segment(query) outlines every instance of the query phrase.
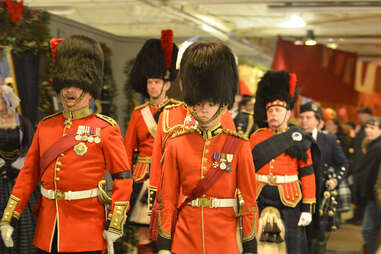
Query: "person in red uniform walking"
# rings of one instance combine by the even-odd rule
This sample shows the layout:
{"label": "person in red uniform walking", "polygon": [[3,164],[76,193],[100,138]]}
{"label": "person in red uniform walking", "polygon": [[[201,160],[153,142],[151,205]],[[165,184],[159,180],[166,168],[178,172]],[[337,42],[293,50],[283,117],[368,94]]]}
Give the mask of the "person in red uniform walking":
{"label": "person in red uniform walking", "polygon": [[[312,138],[298,129],[287,124],[297,97],[296,76],[285,72],[268,71],[259,82],[254,110],[255,120],[260,129],[250,136],[250,140],[258,184],[257,189],[257,200],[260,213],[258,237],[259,238],[258,253],[265,253],[284,253],[308,253],[305,227],[311,223],[316,201],[316,192],[315,177],[311,152],[311,146],[315,146]],[[270,246],[274,247],[280,246],[277,251],[266,249]]]}
{"label": "person in red uniform walking", "polygon": [[147,212],[148,206],[148,192],[147,187],[149,179],[149,175],[153,144],[157,131],[157,122],[165,106],[178,103],[178,101],[166,98],[166,93],[177,76],[177,72],[175,66],[177,56],[178,48],[173,42],[173,34],[172,30],[163,30],[161,40],[157,39],[151,39],[146,42],[138,54],[134,65],[130,73],[130,81],[134,89],[149,99],[146,103],[135,108],[130,119],[124,141],[128,159],[132,162],[136,149],[138,154],[133,171],[134,186],[131,201],[131,210],[129,218],[129,222],[137,225],[138,237],[138,253],[153,253],[153,247],[149,235],[149,228],[150,218]]}
{"label": "person in red uniform walking", "polygon": [[[56,57],[56,63],[54,67],[53,86],[63,102],[64,111],[45,118],[39,123],[23,167],[18,177],[1,220],[1,235],[4,242],[7,246],[13,246],[12,238],[13,226],[23,211],[32,193],[41,180],[41,202],[38,212],[38,220],[33,244],[38,248],[38,253],[101,253],[108,247],[109,253],[113,253],[113,242],[123,235],[123,225],[126,219],[132,185],[130,166],[128,161],[119,127],[114,120],[106,116],[91,113],[89,106],[90,100],[100,95],[103,77],[103,53],[99,43],[92,39],[81,35],[74,35],[58,44],[55,52],[54,47],[59,41],[52,41],[53,53]],[[106,214],[104,205],[98,198],[98,183],[104,179],[106,171],[106,166],[114,180],[112,198],[109,212]]]}
{"label": "person in red uniform walking", "polygon": [[[188,129],[195,128],[198,124],[197,120],[191,115],[190,108],[185,102],[179,102],[179,103],[171,105],[165,107],[159,119],[156,136],[154,142],[151,163],[149,183],[148,190],[149,188],[148,211],[149,216],[152,213],[150,225],[151,233],[151,239],[156,241],[157,237],[157,229],[159,204],[155,198],[160,196],[159,191],[163,172],[162,169],[162,157],[165,152],[166,142],[171,135],[176,131],[183,128]],[[229,111],[224,111],[221,116],[221,123],[223,128],[235,131],[236,130],[234,122]],[[230,91],[233,96],[236,94],[238,87],[238,83],[237,86],[232,86]],[[182,55],[179,53],[177,60],[177,68],[179,68]],[[184,52],[185,48],[180,48],[179,52]],[[180,88],[182,89],[182,84],[180,84]],[[191,45],[190,43],[185,46]]]}
{"label": "person in red uniform walking", "polygon": [[[163,168],[164,173],[160,206],[159,234],[157,244],[160,253],[170,253],[183,254],[188,253],[225,254],[240,253],[238,244],[243,244],[244,253],[256,253],[256,231],[257,213],[255,195],[256,182],[249,142],[233,131],[221,128],[221,114],[226,111],[227,106],[233,104],[234,96],[231,92],[232,88],[238,84],[238,74],[234,57],[230,49],[222,43],[207,43],[195,42],[187,48],[181,62],[180,79],[183,85],[184,100],[189,105],[191,114],[199,124],[193,128],[184,128],[176,132],[169,138],[165,152]],[[237,239],[237,221],[241,221],[242,233],[239,243]],[[184,195],[182,204],[178,207],[180,191]]]}

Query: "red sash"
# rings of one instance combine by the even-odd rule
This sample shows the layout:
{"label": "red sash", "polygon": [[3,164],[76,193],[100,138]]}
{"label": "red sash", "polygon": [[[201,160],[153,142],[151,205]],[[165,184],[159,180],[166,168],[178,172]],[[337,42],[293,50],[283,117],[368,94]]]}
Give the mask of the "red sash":
{"label": "red sash", "polygon": [[[50,164],[51,163],[58,157],[58,155],[65,152],[79,143],[83,141],[81,140],[77,140],[75,139],[76,133],[77,135],[76,130],[75,130],[64,136],[55,143],[48,148],[43,154],[40,159],[40,177],[42,177],[45,172],[45,171]],[[95,128],[99,128],[103,129],[109,125],[107,122],[96,120],[98,119],[93,119],[86,123],[86,124],[90,126]]]}
{"label": "red sash", "polygon": [[[201,196],[209,190],[217,181],[224,173],[225,171],[219,168],[211,167],[207,172],[205,176],[198,184],[193,190],[191,194],[185,199],[175,213],[171,232],[173,236],[178,216],[180,212],[188,203],[197,198]],[[161,187],[162,187],[163,175],[164,169],[163,169],[160,187],[158,191],[158,194],[152,210],[150,228],[150,237],[153,241],[157,241],[158,235],[158,220],[160,209]],[[233,136],[229,135],[226,140],[221,152],[227,154],[234,154],[237,149],[240,142],[240,138]]]}

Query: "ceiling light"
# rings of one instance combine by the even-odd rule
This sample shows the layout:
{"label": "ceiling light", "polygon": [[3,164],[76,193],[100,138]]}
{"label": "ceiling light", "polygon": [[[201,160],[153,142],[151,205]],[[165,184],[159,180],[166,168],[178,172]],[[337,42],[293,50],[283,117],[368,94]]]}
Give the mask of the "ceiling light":
{"label": "ceiling light", "polygon": [[305,41],[305,45],[309,46],[313,46],[317,44],[317,40],[316,42],[313,30],[307,30],[307,37]]}
{"label": "ceiling light", "polygon": [[281,27],[290,28],[298,28],[305,27],[306,25],[305,21],[298,15],[292,15],[290,19],[286,22],[282,24],[281,23]]}

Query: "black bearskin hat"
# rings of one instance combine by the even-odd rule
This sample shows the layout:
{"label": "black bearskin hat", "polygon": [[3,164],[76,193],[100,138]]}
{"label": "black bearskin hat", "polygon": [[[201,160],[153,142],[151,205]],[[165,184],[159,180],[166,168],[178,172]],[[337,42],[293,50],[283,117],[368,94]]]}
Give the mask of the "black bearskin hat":
{"label": "black bearskin hat", "polygon": [[234,102],[234,97],[237,92],[239,81],[238,76],[238,72],[235,58],[230,48],[223,44],[218,42],[193,42],[185,51],[181,60],[179,77],[181,81],[183,89],[183,97],[185,102],[191,106],[206,101],[212,101],[219,104],[226,105],[231,108]]}
{"label": "black bearskin hat", "polygon": [[300,106],[300,113],[302,113],[310,111],[314,112],[317,119],[317,120],[322,121],[323,119],[323,115],[322,108],[317,104],[311,101],[311,102],[304,103],[304,104]]}
{"label": "black bearskin hat", "polygon": [[65,39],[57,45],[56,60],[54,67],[53,78],[53,87],[58,94],[62,88],[73,86],[79,88],[86,92],[88,92],[95,98],[99,98],[103,84],[103,71],[104,59],[103,52],[99,43],[88,37],[81,35],[74,35],[69,38]]}
{"label": "black bearskin hat", "polygon": [[129,75],[129,81],[135,91],[140,93],[148,98],[149,96],[147,90],[147,78],[159,78],[168,81],[174,81],[177,75],[176,66],[176,61],[178,52],[178,48],[175,43],[173,43],[173,30],[163,30],[162,33],[161,39],[151,39],[147,40],[138,54]]}
{"label": "black bearskin hat", "polygon": [[282,71],[267,71],[261,79],[258,84],[256,95],[256,99],[254,107],[254,118],[256,123],[258,127],[262,128],[267,126],[267,122],[266,108],[277,105],[286,107],[287,109],[292,110],[297,99],[299,91],[296,85],[296,78],[295,74]]}

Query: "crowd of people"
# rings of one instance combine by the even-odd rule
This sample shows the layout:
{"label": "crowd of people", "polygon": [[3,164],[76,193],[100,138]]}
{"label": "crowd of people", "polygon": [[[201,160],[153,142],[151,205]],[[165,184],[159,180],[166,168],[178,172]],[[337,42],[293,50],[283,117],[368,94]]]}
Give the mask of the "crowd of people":
{"label": "crowd of people", "polygon": [[[123,140],[118,124],[107,116],[92,113],[89,107],[91,100],[99,96],[103,78],[103,54],[98,42],[86,36],[75,35],[63,40],[54,38],[51,43],[54,60],[53,86],[63,103],[63,111],[44,118],[38,125],[32,141],[33,130],[28,120],[15,112],[19,100],[10,87],[0,84],[0,155],[1,161],[0,226],[1,236],[0,253],[105,253],[114,253],[114,242],[125,234],[126,224],[136,226],[138,238],[136,249],[138,254],[237,253],[266,253],[325,254],[330,232],[338,229],[343,221],[342,214],[354,209],[354,217],[348,222],[362,225],[365,254],[380,253],[381,231],[381,118],[373,116],[369,107],[358,110],[358,127],[350,122],[342,125],[335,111],[323,108],[313,100],[296,107],[300,92],[295,74],[284,71],[267,71],[259,82],[255,97],[250,95],[239,96],[239,79],[236,58],[230,48],[219,42],[195,42],[179,52],[170,30],[162,31],[162,38],[147,40],[139,52],[129,75],[129,82],[136,91],[146,98],[147,102],[134,108]],[[166,93],[175,81],[179,83],[182,93],[182,101],[167,98]],[[111,193],[107,192],[104,178],[107,170],[113,180]],[[23,160],[21,170],[14,165],[19,160]],[[293,121],[295,111],[300,113]],[[176,61],[181,63],[176,69]]]}

